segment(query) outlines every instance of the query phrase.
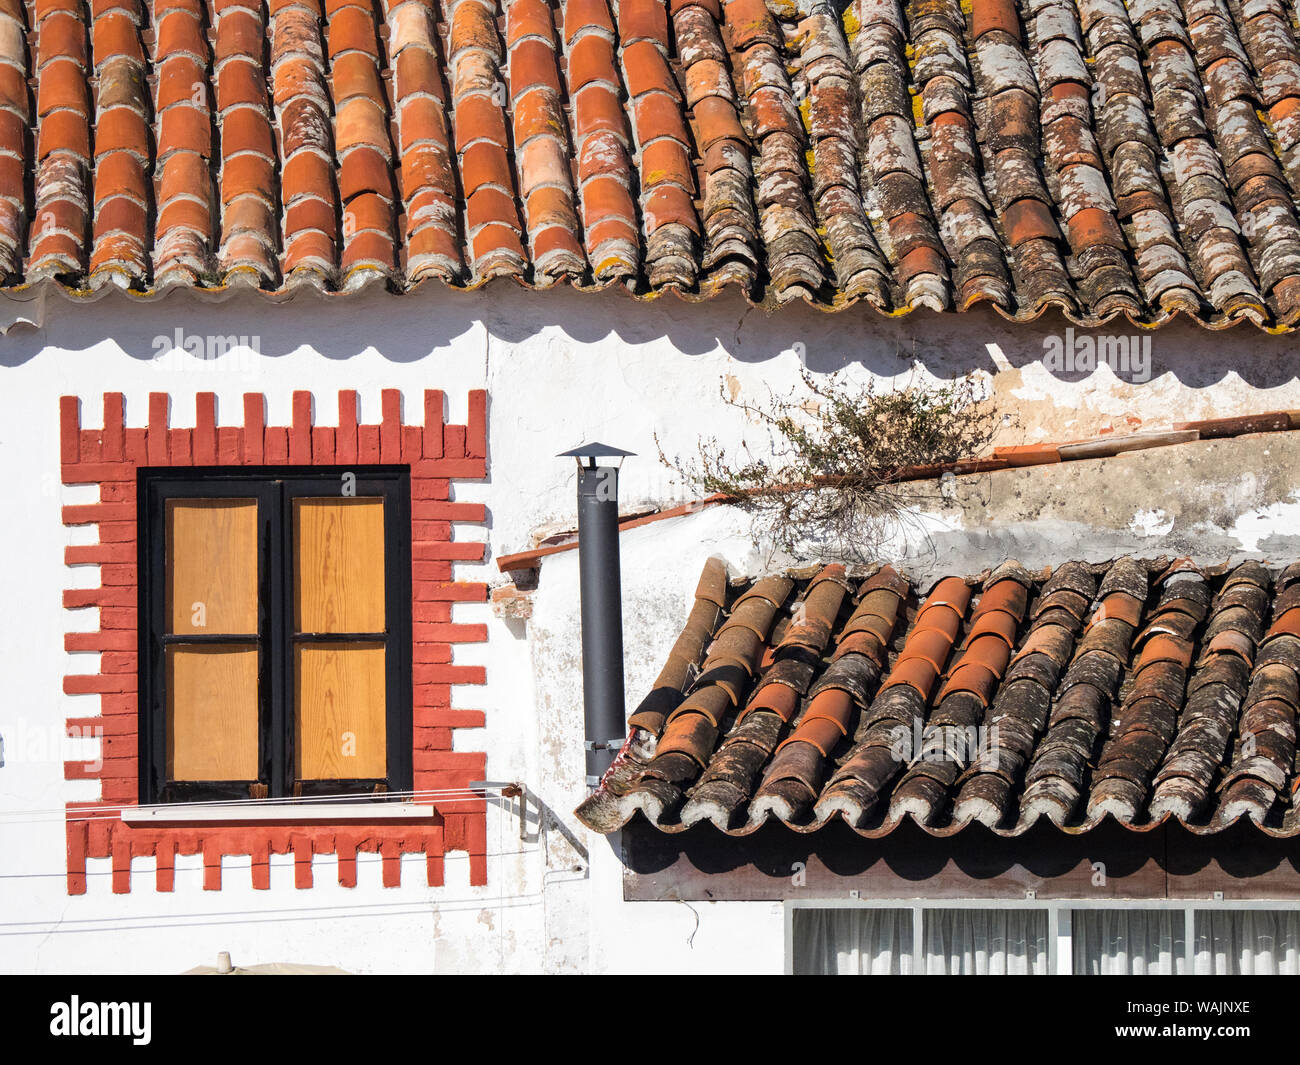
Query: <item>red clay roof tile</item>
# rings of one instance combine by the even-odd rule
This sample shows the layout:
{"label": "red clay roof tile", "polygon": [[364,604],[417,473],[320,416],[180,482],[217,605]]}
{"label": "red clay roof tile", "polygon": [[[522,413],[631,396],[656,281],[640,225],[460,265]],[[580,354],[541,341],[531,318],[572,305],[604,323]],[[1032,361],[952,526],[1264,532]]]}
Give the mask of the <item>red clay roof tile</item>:
{"label": "red clay roof tile", "polygon": [[[1002,837],[1022,835],[1044,818],[1075,833],[1089,830],[1107,816],[1142,830],[1172,816],[1197,834],[1214,834],[1246,816],[1271,836],[1292,837],[1298,828],[1287,810],[1295,784],[1294,743],[1269,741],[1246,750],[1229,742],[1233,733],[1289,737],[1300,706],[1294,669],[1300,649],[1293,625],[1279,626],[1259,644],[1269,606],[1285,618],[1300,595],[1296,567],[1275,575],[1256,561],[1214,575],[1125,559],[1101,565],[1065,563],[1043,579],[1005,562],[986,584],[1010,577],[1041,605],[1072,597],[1093,605],[1090,629],[1070,610],[1032,609],[1021,618],[1017,654],[993,634],[973,640],[932,702],[933,665],[908,655],[917,623],[890,675],[868,656],[852,655],[811,666],[762,648],[760,673],[735,691],[735,702],[757,689],[745,708],[731,718],[732,691],[689,693],[696,706],[717,706],[687,765],[675,764],[639,730],[661,728],[662,716],[649,712],[655,693],[632,718],[630,739],[597,790],[577,811],[597,831],[615,831],[641,810],[660,830],[678,833],[705,819],[732,836],[755,831],[772,815],[806,833],[842,817],[864,837],[887,835],[908,815],[933,834],[946,836],[977,820]],[[780,633],[811,591],[805,576],[771,628]],[[1161,633],[1142,643],[1139,606],[1156,589],[1150,620]],[[1104,606],[1119,596],[1138,604],[1137,612],[1107,615]],[[898,747],[902,736],[920,738],[921,751]],[[684,677],[692,664],[687,655],[676,667]],[[1135,644],[1143,655],[1129,663]]]}
{"label": "red clay roof tile", "polygon": [[[274,249],[324,287],[359,287],[368,276],[336,272],[361,263],[400,288],[434,275],[456,285],[508,272],[534,284],[628,281],[642,291],[675,287],[705,294],[739,283],[753,299],[803,299],[839,307],[863,299],[885,312],[991,303],[1008,318],[1031,319],[1053,304],[1086,325],[1120,314],[1155,325],[1181,310],[1214,327],[1243,318],[1284,330],[1300,322],[1300,216],[1291,190],[1300,182],[1300,56],[1293,27],[1271,7],[1252,8],[1236,22],[1208,9],[978,0],[966,17],[953,0],[899,8],[854,0],[840,17],[824,6],[801,12],[760,0],[622,0],[615,23],[607,0],[452,0],[436,9],[423,1],[216,0],[211,48],[200,0],[156,0],[147,24],[136,0],[37,0],[27,28],[20,8],[0,8],[0,271],[9,285],[55,276],[75,289],[113,277],[137,291],[168,283],[222,285],[230,271],[248,271],[264,290],[287,283]],[[302,198],[315,198],[349,219],[339,232],[283,225]],[[136,206],[166,223],[138,233]],[[30,234],[22,221],[31,180]],[[202,208],[169,210],[182,197]],[[37,88],[28,114],[27,76]]]}

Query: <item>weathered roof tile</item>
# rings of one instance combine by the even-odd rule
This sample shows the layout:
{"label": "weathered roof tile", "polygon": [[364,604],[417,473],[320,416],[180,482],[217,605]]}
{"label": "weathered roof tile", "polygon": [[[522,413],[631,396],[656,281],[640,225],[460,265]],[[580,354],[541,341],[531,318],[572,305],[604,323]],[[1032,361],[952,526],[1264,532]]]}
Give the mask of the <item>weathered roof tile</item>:
{"label": "weathered roof tile", "polygon": [[613,831],[639,812],[661,830],[674,833],[706,820],[732,835],[746,835],[773,817],[804,833],[841,818],[867,837],[881,836],[909,817],[935,835],[950,835],[975,820],[1002,835],[1019,835],[1043,817],[1068,831],[1082,833],[1108,816],[1139,830],[1173,816],[1199,834],[1219,831],[1244,816],[1277,837],[1300,831],[1289,805],[1295,771],[1296,720],[1300,705],[1300,572],[1294,566],[1276,575],[1256,561],[1205,572],[1184,561],[1143,563],[1128,558],[1098,566],[1072,562],[1036,575],[1009,561],[978,579],[945,578],[925,592],[887,566],[861,582],[830,565],[811,578],[773,577],[726,586],[721,562],[710,560],[685,629],[651,693],[632,717],[629,740],[595,793],[578,808],[578,816],[598,831]]}
{"label": "weathered roof tile", "polygon": [[798,7],[767,0],[622,0],[614,14],[607,0],[301,0],[217,0],[210,16],[197,0],[43,0],[0,8],[0,284],[12,290],[52,280],[75,292],[113,285],[144,296],[172,284],[220,290],[242,283],[272,293],[300,284],[337,292],[379,283],[401,290],[431,278],[471,287],[502,274],[534,286],[623,284],[642,296],[672,289],[693,300],[737,284],[752,301],[804,300],[838,310],[863,300],[884,313],[990,304],[1005,317],[1026,321],[1053,305],[1081,324],[1122,316],[1151,325],[1183,312],[1214,328],[1244,319],[1285,331],[1300,319],[1300,52],[1287,9],[1272,0],[1078,0],[974,0],[966,15],[957,0],[813,0]]}

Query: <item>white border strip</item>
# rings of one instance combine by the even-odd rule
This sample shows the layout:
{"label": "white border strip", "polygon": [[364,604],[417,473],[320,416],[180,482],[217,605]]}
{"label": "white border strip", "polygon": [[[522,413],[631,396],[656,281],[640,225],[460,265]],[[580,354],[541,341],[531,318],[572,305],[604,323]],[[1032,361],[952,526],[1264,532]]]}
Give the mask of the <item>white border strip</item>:
{"label": "white border strip", "polygon": [[328,823],[346,821],[376,822],[430,820],[434,817],[435,808],[433,804],[360,802],[356,803],[317,803],[253,804],[154,806],[129,807],[122,810],[121,819],[128,824],[192,824],[270,822],[305,823]]}

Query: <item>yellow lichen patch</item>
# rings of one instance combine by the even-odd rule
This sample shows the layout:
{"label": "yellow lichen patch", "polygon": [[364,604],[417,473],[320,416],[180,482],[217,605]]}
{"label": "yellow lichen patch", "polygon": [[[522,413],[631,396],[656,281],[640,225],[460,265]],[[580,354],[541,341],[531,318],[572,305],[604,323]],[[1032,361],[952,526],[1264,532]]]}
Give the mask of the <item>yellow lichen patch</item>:
{"label": "yellow lichen patch", "polygon": [[851,6],[845,9],[841,16],[841,22],[845,33],[850,42],[855,38],[861,28],[860,23],[855,12]]}
{"label": "yellow lichen patch", "polygon": [[616,256],[608,256],[595,265],[595,272],[598,276],[602,274],[606,271],[621,267],[626,267],[626,262],[623,258]]}

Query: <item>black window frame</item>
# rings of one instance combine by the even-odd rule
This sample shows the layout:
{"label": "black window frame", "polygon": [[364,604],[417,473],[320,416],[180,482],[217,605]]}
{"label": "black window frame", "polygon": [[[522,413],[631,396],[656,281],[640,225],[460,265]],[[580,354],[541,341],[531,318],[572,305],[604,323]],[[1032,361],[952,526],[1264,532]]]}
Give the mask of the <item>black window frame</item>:
{"label": "black window frame", "polygon": [[[141,467],[137,469],[139,705],[139,801],[144,804],[261,798],[288,798],[348,794],[360,801],[387,801],[411,790],[413,770],[410,467],[403,465],[357,465],[351,466]],[[257,498],[258,508],[259,781],[201,782],[166,780],[166,646],[170,644],[250,642],[246,635],[200,634],[166,635],[166,501],[175,498]],[[385,643],[387,778],[294,781],[294,647],[301,642],[335,642],[364,639]],[[293,501],[326,496],[384,498],[385,592],[385,633],[330,633],[296,634],[293,613]]]}

